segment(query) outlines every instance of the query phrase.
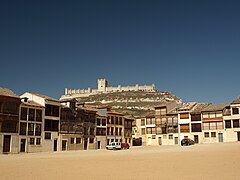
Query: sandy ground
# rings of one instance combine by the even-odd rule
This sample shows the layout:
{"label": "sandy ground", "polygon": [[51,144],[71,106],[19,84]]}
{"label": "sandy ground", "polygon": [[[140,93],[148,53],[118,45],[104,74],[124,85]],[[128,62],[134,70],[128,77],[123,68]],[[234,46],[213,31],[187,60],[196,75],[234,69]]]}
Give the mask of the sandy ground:
{"label": "sandy ground", "polygon": [[240,180],[240,143],[223,143],[221,144],[210,144],[196,145],[187,147],[173,146],[149,147],[134,147],[129,150],[112,151],[106,150],[76,151],[67,152],[49,153],[16,154],[14,155],[0,155],[0,180],[36,180],[41,179],[48,180],[55,179],[62,180],[60,179],[68,180],[75,179],[79,180],[98,179],[127,179],[131,180],[138,179],[150,180],[159,179],[195,179],[214,179],[218,180],[222,179],[227,180],[235,179]]}

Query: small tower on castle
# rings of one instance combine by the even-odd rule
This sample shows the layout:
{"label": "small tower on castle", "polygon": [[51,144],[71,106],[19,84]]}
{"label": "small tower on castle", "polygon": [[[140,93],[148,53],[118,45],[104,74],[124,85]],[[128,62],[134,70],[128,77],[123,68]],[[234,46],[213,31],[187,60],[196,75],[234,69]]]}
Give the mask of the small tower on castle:
{"label": "small tower on castle", "polygon": [[100,91],[105,92],[106,90],[107,84],[107,80],[105,79],[98,79],[98,91]]}

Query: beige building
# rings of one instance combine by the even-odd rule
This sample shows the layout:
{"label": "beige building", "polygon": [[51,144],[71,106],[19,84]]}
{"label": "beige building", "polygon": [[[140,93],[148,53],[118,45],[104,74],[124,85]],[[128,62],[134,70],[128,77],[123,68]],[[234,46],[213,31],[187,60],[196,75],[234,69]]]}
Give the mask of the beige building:
{"label": "beige building", "polygon": [[20,152],[42,152],[43,150],[43,143],[42,145],[43,139],[43,131],[44,113],[43,115],[44,110],[44,106],[43,106],[32,101],[28,100],[28,98],[23,98],[22,101],[20,108],[19,129],[19,146]]}
{"label": "beige building", "polygon": [[228,110],[227,108],[223,117],[224,119],[224,135],[225,139],[224,142],[231,142],[240,141],[240,112],[239,114],[240,106],[240,97],[237,98],[239,99],[234,100],[230,105]]}
{"label": "beige building", "polygon": [[124,115],[120,113],[111,111],[108,111],[107,114],[107,135],[106,140],[107,138],[107,143],[105,144],[109,144],[111,142],[123,142],[125,141],[124,136]]}
{"label": "beige building", "polygon": [[224,135],[224,123],[223,121],[224,113],[227,107],[229,107],[229,103],[226,103],[222,104],[211,104],[206,107],[202,109],[202,123],[203,139],[203,143],[212,143],[225,142]]}
{"label": "beige building", "polygon": [[158,141],[158,145],[177,145],[179,140],[178,127],[177,108],[179,105],[175,103],[163,103],[161,106],[155,107],[156,127],[156,132]]}
{"label": "beige building", "polygon": [[45,95],[34,93],[27,92],[22,95],[21,94],[21,98],[26,98],[31,102],[38,104],[43,107],[44,107],[43,118],[43,132],[41,144],[42,146],[41,150],[45,152],[58,151],[60,150],[59,130],[60,126],[60,115],[61,105],[59,100],[49,97]]}
{"label": "beige building", "polygon": [[202,103],[191,102],[184,104],[179,108],[178,109],[178,113],[179,133],[179,139],[180,141],[183,139],[189,138],[195,141],[195,143],[203,143],[202,123],[201,113],[202,109],[203,109],[209,105],[208,103]]}

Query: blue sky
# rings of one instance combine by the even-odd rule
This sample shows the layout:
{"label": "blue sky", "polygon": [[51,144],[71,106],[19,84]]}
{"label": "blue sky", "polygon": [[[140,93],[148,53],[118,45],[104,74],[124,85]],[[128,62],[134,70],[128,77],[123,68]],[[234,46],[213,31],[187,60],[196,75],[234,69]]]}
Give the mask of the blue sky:
{"label": "blue sky", "polygon": [[155,84],[158,90],[171,92],[182,98],[184,102],[193,101],[217,103],[230,102],[240,95],[239,71],[240,63],[240,1],[228,0],[224,1],[218,0],[194,1],[190,0],[148,1],[139,0],[105,1],[62,1],[58,0],[54,1],[24,1],[10,1],[1,1],[0,10],[0,47],[1,51],[0,56],[1,65],[0,76],[0,87],[6,87],[11,89],[19,95],[27,91],[40,93],[59,98],[63,93],[65,88],[97,88],[97,78],[106,78],[112,86],[118,85]]}

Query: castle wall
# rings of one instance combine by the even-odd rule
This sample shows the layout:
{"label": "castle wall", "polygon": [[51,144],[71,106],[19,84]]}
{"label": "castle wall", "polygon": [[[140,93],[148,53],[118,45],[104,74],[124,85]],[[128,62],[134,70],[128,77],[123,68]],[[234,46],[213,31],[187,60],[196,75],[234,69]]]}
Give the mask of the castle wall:
{"label": "castle wall", "polygon": [[155,85],[148,85],[140,86],[137,84],[134,86],[120,86],[120,85],[116,87],[108,87],[107,84],[107,80],[105,79],[99,79],[98,82],[98,89],[90,89],[92,88],[84,89],[69,89],[65,88],[65,95],[61,98],[69,98],[80,97],[84,97],[95,94],[111,92],[115,92],[130,91],[148,91],[150,92],[155,91]]}

